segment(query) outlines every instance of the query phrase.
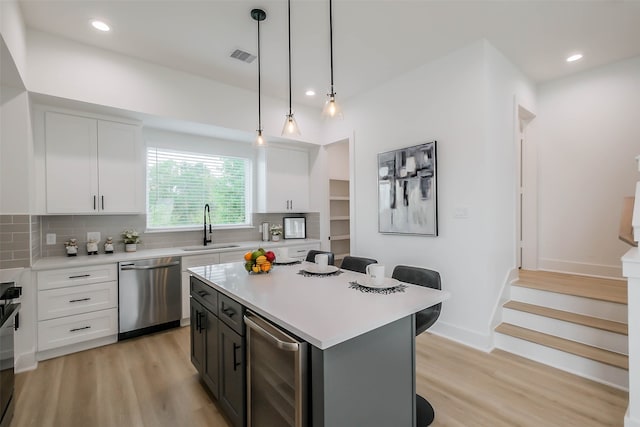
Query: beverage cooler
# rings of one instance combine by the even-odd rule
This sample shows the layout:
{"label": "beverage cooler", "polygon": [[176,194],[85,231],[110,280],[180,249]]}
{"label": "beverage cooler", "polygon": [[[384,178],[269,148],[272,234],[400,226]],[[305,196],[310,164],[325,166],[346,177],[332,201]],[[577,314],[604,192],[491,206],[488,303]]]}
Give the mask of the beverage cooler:
{"label": "beverage cooler", "polygon": [[303,427],[307,425],[307,343],[295,339],[285,332],[253,313],[247,312],[244,318],[247,330],[247,425],[251,427],[267,427],[280,426]]}

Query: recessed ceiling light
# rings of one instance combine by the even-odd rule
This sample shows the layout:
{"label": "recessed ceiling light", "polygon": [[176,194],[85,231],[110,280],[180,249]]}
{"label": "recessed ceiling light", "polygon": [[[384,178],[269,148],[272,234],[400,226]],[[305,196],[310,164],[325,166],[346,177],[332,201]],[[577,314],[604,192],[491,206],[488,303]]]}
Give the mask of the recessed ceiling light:
{"label": "recessed ceiling light", "polygon": [[99,20],[92,20],[91,23],[92,26],[96,29],[100,31],[106,32],[110,31],[110,26],[104,22]]}
{"label": "recessed ceiling light", "polygon": [[305,92],[306,97],[307,96],[315,96],[315,94],[316,94],[314,90],[310,89]]}
{"label": "recessed ceiling light", "polygon": [[568,62],[573,62],[578,60],[582,58],[583,56],[583,55],[578,53],[570,56],[565,60]]}

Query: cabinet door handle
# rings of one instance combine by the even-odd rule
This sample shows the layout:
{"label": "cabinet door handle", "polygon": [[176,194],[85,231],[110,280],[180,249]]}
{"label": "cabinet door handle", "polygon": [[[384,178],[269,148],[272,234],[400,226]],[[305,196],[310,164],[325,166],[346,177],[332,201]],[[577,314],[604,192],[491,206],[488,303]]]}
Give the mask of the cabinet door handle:
{"label": "cabinet door handle", "polygon": [[237,369],[237,367],[241,366],[241,362],[238,362],[237,359],[237,350],[241,348],[241,346],[235,343],[233,343],[233,368],[235,372]]}
{"label": "cabinet door handle", "polygon": [[72,276],[68,276],[69,279],[82,278],[89,277],[92,275],[88,274],[83,274],[85,275],[78,275]]}
{"label": "cabinet door handle", "polygon": [[209,295],[208,292],[201,290],[196,292],[199,296],[204,298],[207,295]]}
{"label": "cabinet door handle", "polygon": [[198,314],[200,327],[200,331],[205,330],[206,328],[204,321],[206,321],[205,312],[203,311]]}
{"label": "cabinet door handle", "polygon": [[293,200],[290,200],[290,209],[293,210]]}
{"label": "cabinet door handle", "polygon": [[75,329],[70,329],[69,332],[73,332],[83,330],[89,329],[92,327],[90,326],[83,326],[85,327],[73,328]]}
{"label": "cabinet door handle", "polygon": [[236,314],[235,310],[232,308],[224,308],[224,306],[222,310],[225,315],[226,315],[230,318],[232,318],[232,316]]}
{"label": "cabinet door handle", "polygon": [[199,332],[201,331],[201,327],[200,322],[201,324],[200,317],[200,313],[197,309],[195,312],[195,323],[196,331]]}
{"label": "cabinet door handle", "polygon": [[101,198],[101,205],[102,205],[101,209],[104,210],[104,195],[102,195]]}
{"label": "cabinet door handle", "polygon": [[93,210],[96,210],[96,197],[94,194],[93,199]]}
{"label": "cabinet door handle", "polygon": [[88,297],[84,298],[71,300],[68,302],[71,303],[80,302],[92,300],[91,299],[90,297]]}

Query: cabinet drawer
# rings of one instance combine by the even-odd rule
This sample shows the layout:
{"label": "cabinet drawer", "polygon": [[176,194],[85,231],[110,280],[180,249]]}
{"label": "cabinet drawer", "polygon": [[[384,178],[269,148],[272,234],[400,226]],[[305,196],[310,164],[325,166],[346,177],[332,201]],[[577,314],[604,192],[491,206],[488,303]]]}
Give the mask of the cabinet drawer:
{"label": "cabinet drawer", "polygon": [[218,301],[219,295],[217,291],[209,286],[205,284],[196,278],[191,275],[190,281],[191,295],[206,308],[211,311],[214,315],[218,315]]}
{"label": "cabinet drawer", "polygon": [[240,335],[244,335],[244,327],[243,317],[244,313],[243,306],[239,303],[223,294],[219,294],[218,301],[218,318],[221,320]]}
{"label": "cabinet drawer", "polygon": [[117,308],[113,308],[95,312],[42,321],[38,323],[38,351],[46,350],[65,346],[112,335],[117,335],[118,331],[118,313]]}
{"label": "cabinet drawer", "polygon": [[117,281],[117,268],[116,264],[101,265],[54,270],[42,271],[37,273],[38,289],[41,290],[82,285],[102,282]]}
{"label": "cabinet drawer", "polygon": [[319,244],[309,244],[309,245],[289,247],[288,250],[288,257],[295,258],[304,261],[307,255],[308,251],[313,249],[317,250],[321,248]]}
{"label": "cabinet drawer", "polygon": [[51,289],[38,292],[38,320],[45,320],[60,317],[84,313],[112,308],[117,308],[118,294],[118,287],[116,281],[85,285]]}

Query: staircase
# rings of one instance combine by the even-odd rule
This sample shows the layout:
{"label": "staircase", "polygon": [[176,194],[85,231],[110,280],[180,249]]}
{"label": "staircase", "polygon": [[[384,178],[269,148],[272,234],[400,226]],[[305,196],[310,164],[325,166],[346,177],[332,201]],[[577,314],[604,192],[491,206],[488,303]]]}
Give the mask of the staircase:
{"label": "staircase", "polygon": [[619,388],[629,389],[628,373],[627,282],[623,280],[609,279],[550,272],[521,270],[517,281],[511,284],[509,289],[510,299],[502,306],[502,322],[495,329],[496,347],[551,366]]}

